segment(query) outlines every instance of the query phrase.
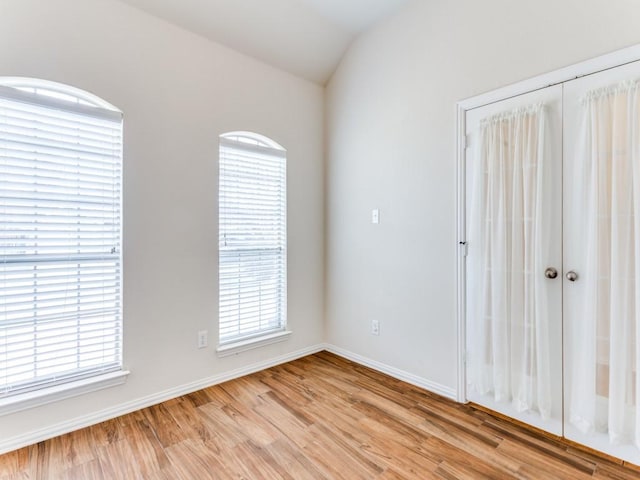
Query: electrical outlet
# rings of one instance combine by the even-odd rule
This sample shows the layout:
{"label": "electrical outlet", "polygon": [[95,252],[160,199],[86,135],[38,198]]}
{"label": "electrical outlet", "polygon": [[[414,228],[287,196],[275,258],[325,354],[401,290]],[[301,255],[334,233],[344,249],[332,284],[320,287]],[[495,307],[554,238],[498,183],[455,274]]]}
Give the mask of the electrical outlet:
{"label": "electrical outlet", "polygon": [[372,224],[379,224],[380,222],[380,213],[379,209],[373,209],[372,211],[372,215],[371,220]]}
{"label": "electrical outlet", "polygon": [[206,348],[208,345],[208,332],[207,330],[203,330],[198,332],[198,347],[199,349]]}
{"label": "electrical outlet", "polygon": [[371,334],[374,335],[379,335],[380,333],[380,325],[378,320],[371,320]]}

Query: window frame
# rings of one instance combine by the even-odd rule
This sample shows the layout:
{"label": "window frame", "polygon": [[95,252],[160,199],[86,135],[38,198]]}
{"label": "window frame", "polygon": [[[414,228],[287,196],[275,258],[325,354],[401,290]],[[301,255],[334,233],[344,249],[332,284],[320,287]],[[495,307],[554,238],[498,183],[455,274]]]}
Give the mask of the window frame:
{"label": "window frame", "polygon": [[[129,374],[123,367],[123,325],[122,302],[123,267],[122,248],[122,175],[123,163],[122,140],[122,112],[111,104],[88,92],[66,85],[39,79],[12,77],[0,77],[0,97],[9,105],[13,102],[33,108],[35,117],[56,111],[68,116],[81,116],[98,121],[112,122],[120,128],[114,145],[119,145],[110,158],[115,160],[116,174],[109,176],[117,187],[113,194],[104,198],[112,202],[118,223],[113,226],[115,245],[108,253],[82,255],[70,253],[58,258],[53,254],[17,254],[9,260],[8,249],[0,259],[0,263],[11,265],[29,260],[35,265],[51,266],[54,261],[70,263],[104,260],[114,264],[114,276],[114,325],[117,329],[114,360],[101,364],[96,360],[94,367],[79,367],[41,376],[35,375],[29,382],[5,384],[0,401],[0,416],[123,383]],[[32,212],[41,207],[42,201],[34,190],[34,195],[25,199],[33,199]],[[24,143],[35,152],[43,148],[36,138],[33,143]],[[34,300],[34,315],[31,322],[35,330],[37,323],[38,300]],[[78,250],[84,247],[79,232],[74,240]],[[79,326],[80,319],[87,319],[86,314],[79,313],[74,316]],[[35,369],[37,364],[36,356],[38,347],[34,347],[33,360]],[[70,240],[61,240],[61,245],[70,246]],[[80,277],[78,272],[77,291],[81,291]],[[92,362],[80,359],[81,353],[77,353],[79,362]],[[75,201],[67,199],[67,205],[73,205]],[[87,341],[78,343],[87,349]],[[52,128],[53,123],[45,123],[46,128]],[[108,337],[99,336],[101,343]],[[42,160],[32,160],[35,166]],[[81,312],[79,300],[76,311]],[[56,336],[62,334],[57,326]],[[77,330],[77,337],[82,338],[81,332]],[[2,125],[11,125],[9,119]],[[89,150],[80,150],[84,155]],[[55,160],[55,154],[53,164],[60,165]],[[29,124],[30,129],[37,130]],[[15,335],[8,331],[7,335]]]}
{"label": "window frame", "polygon": [[[218,356],[225,356],[285,340],[291,335],[287,324],[287,151],[272,139],[255,133],[242,131],[226,133],[220,136],[219,152],[218,203],[218,222],[219,232],[218,255]],[[242,252],[258,252],[258,248],[250,248],[251,245],[261,245],[262,251],[270,249],[275,252],[279,248],[281,252],[277,255],[278,263],[268,272],[277,277],[277,326],[259,328],[235,335],[224,335],[223,330],[230,325],[228,310],[223,311],[229,304],[229,278],[222,263],[230,262],[231,252],[239,252],[235,260],[240,270]],[[280,169],[278,179],[271,182],[267,180],[262,183],[245,182],[246,189],[240,191],[234,190],[236,200],[245,196],[256,194],[256,198],[265,202],[268,206],[273,199],[266,194],[262,197],[255,192],[261,187],[274,189],[276,182],[279,204],[271,206],[268,219],[269,225],[246,237],[252,226],[247,226],[225,229],[226,222],[235,220],[241,213],[237,210],[235,218],[229,210],[234,201],[225,199],[233,189],[234,182],[232,170],[236,168],[234,178],[238,179],[244,174],[255,177],[265,165],[269,168]],[[243,279],[249,275],[246,269],[242,274],[232,277],[238,288],[235,316],[239,317],[242,306],[241,292]],[[245,247],[227,247],[226,236],[229,232],[233,237],[233,241],[239,241],[238,235],[244,235],[241,242]],[[253,218],[256,214],[256,205],[252,207],[245,207],[244,215]],[[258,238],[272,236],[277,229],[277,240],[271,243],[266,240],[262,243]],[[239,333],[249,322],[244,322],[238,318],[237,326]],[[257,302],[273,306],[259,293]],[[263,316],[259,313],[252,320],[261,324]],[[242,166],[241,155],[248,155],[247,162]],[[255,220],[246,220],[247,224],[255,226]],[[275,168],[269,161],[279,161]],[[237,179],[236,187],[242,182]],[[227,284],[223,287],[223,278]],[[261,156],[269,158],[261,160]],[[261,280],[257,282],[262,286]]]}

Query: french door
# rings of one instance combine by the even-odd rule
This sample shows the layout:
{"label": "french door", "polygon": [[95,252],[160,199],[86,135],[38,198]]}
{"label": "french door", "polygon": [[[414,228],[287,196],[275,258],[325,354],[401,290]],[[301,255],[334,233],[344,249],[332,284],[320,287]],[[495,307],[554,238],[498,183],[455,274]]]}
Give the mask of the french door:
{"label": "french door", "polygon": [[563,101],[564,159],[564,273],[574,272],[574,282],[565,278],[563,319],[565,333],[564,434],[567,438],[640,465],[640,340],[640,165],[640,61],[580,78],[565,84]]}
{"label": "french door", "polygon": [[640,213],[640,72],[640,61],[466,111],[466,198],[468,254],[466,260],[467,399],[541,429],[640,465]]}
{"label": "french door", "polygon": [[554,86],[468,111],[466,116],[467,140],[466,160],[468,232],[467,283],[467,374],[468,400],[558,435],[562,434],[562,289],[560,274],[562,259],[562,86]]}

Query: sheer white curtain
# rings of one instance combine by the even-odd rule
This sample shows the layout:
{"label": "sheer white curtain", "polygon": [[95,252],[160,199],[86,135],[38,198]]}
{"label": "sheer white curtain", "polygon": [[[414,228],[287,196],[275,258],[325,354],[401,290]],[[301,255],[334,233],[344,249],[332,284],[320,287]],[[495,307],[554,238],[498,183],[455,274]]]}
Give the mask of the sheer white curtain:
{"label": "sheer white curtain", "polygon": [[580,330],[574,339],[572,369],[569,386],[571,395],[569,420],[584,433],[596,431],[607,433],[614,444],[633,443],[640,448],[640,377],[637,372],[640,365],[640,281],[636,278],[640,270],[640,82],[629,82],[612,87],[589,92],[582,101],[582,127],[575,173],[584,188],[579,194],[585,208],[572,213],[578,217],[586,248],[586,263],[580,280],[584,289],[584,309],[578,319]]}
{"label": "sheer white curtain", "polygon": [[547,299],[545,293],[544,261],[549,248],[550,236],[548,230],[549,195],[544,156],[544,139],[545,117],[543,105],[537,104],[487,118],[481,122],[479,140],[472,169],[473,198],[469,235],[468,292],[468,381],[470,388],[483,395],[492,395],[496,401],[512,403],[516,411],[538,411],[545,420],[550,416],[551,404]]}

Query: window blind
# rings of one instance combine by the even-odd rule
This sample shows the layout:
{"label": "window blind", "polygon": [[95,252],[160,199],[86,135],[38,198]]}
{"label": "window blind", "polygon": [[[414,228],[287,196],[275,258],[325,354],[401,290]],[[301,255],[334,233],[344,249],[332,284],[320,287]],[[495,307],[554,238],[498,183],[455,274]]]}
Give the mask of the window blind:
{"label": "window blind", "polygon": [[219,199],[219,326],[220,344],[225,344],[285,329],[286,323],[286,151],[262,144],[258,141],[249,144],[247,138],[220,138]]}
{"label": "window blind", "polygon": [[122,114],[80,101],[72,102],[55,94],[38,94],[0,86],[0,398],[30,391],[121,369],[122,330],[121,319],[121,194]]}

